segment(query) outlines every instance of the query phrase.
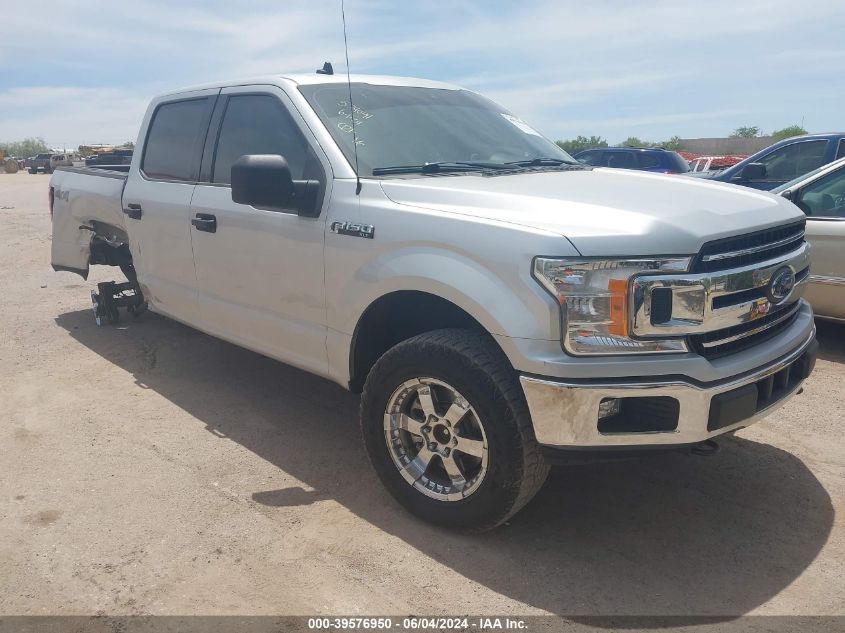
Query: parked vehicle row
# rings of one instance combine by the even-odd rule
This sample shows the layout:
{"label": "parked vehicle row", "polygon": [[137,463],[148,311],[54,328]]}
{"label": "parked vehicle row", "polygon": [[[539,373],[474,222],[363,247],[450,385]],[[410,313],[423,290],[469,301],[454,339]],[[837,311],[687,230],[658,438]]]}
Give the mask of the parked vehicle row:
{"label": "parked vehicle row", "polygon": [[[137,313],[145,306],[198,329],[335,381],[353,392],[362,392],[361,429],[370,460],[383,483],[401,504],[426,521],[473,530],[491,529],[518,511],[541,487],[551,462],[575,454],[658,448],[713,450],[712,439],[755,423],[797,393],[814,366],[817,348],[812,310],[802,297],[810,276],[804,214],[786,198],[717,183],[600,168],[579,163],[512,113],[479,95],[449,84],[398,77],[314,75],[277,76],[214,84],[163,94],[152,101],[142,124],[129,172],[60,167],[51,179],[52,266],[87,277],[91,264],[119,265],[128,281],[100,284],[92,299],[98,321],[117,319],[121,305]],[[672,152],[626,150],[634,161],[675,161]]]}
{"label": "parked vehicle row", "polygon": [[709,176],[710,180],[736,184],[763,190],[771,190],[833,161],[845,157],[845,133],[813,134],[789,138],[768,147],[725,170]]}
{"label": "parked vehicle row", "polygon": [[597,167],[606,167],[638,170],[651,172],[671,174],[683,174],[690,171],[689,163],[676,152],[658,148],[609,147],[584,150],[574,155],[577,160],[583,164]]}
{"label": "parked vehicle row", "polygon": [[64,153],[41,153],[24,161],[24,167],[28,170],[30,174],[35,174],[41,171],[48,174],[53,172],[56,168],[61,167],[80,166],[84,164],[83,158],[77,152],[68,152]]}

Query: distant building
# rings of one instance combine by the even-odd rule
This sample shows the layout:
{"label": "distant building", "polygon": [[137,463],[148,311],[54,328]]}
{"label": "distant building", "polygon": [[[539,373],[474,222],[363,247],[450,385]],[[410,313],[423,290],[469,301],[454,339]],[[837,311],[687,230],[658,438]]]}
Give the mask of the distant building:
{"label": "distant building", "polygon": [[679,148],[693,154],[710,156],[723,155],[751,155],[765,148],[774,143],[774,139],[770,136],[762,136],[753,138],[713,138],[681,139]]}

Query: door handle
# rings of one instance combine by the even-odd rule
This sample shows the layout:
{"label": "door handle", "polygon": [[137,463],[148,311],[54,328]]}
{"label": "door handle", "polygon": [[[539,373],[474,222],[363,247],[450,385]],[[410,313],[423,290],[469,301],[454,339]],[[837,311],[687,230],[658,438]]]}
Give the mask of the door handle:
{"label": "door handle", "polygon": [[203,213],[197,213],[195,218],[191,219],[191,223],[197,230],[211,233],[215,233],[217,228],[217,221],[215,215]]}
{"label": "door handle", "polygon": [[134,219],[140,220],[142,216],[142,208],[140,204],[136,204],[127,204],[123,211],[129,218]]}

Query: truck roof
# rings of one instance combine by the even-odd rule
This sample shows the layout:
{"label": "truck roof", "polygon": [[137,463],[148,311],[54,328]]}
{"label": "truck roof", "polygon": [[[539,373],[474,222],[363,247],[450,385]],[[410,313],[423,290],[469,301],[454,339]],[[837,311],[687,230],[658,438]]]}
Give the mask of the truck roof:
{"label": "truck roof", "polygon": [[[258,84],[283,85],[298,85],[346,83],[348,78],[344,72],[331,75],[312,73],[296,73],[298,74],[268,75],[230,80],[219,81],[185,87],[163,93],[159,96],[174,95],[198,90]],[[350,78],[352,83],[363,83],[377,85],[383,85],[417,87],[452,90],[461,90],[460,86],[442,82],[419,78],[383,75],[352,74]]]}

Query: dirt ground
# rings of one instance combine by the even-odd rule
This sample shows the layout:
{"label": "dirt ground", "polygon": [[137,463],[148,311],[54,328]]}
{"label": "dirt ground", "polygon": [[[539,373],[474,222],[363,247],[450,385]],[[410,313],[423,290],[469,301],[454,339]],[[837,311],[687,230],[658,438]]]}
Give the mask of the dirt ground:
{"label": "dirt ground", "polygon": [[99,267],[87,282],[69,273],[54,273],[49,266],[50,236],[46,175],[0,174],[0,614],[491,614],[636,615],[845,614],[845,444],[842,425],[845,406],[845,326],[818,323],[822,355],[804,393],[765,421],[722,443],[722,451],[710,458],[671,454],[624,462],[556,467],[538,497],[505,527],[480,537],[461,536],[421,523],[404,512],[383,490],[367,462],[357,428],[357,398],[335,385],[152,314],[97,329],[90,310],[89,292],[94,282],[115,279],[114,269]]}

